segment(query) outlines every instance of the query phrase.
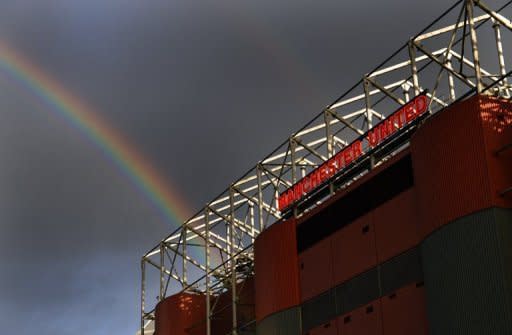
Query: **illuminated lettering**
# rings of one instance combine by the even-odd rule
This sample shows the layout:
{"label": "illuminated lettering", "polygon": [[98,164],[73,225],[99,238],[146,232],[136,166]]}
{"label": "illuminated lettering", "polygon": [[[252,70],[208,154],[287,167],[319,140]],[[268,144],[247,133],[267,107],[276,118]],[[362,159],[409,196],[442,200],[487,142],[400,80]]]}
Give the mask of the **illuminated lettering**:
{"label": "illuminated lettering", "polygon": [[418,96],[382,121],[370,130],[360,138],[356,140],[307,175],[285,191],[279,195],[277,203],[279,210],[283,211],[309,193],[354,162],[359,158],[365,154],[363,147],[363,142],[365,140],[368,148],[374,148],[417,118],[428,110],[428,97],[423,94]]}
{"label": "illuminated lettering", "polygon": [[368,132],[367,139],[367,140],[371,148],[376,147],[379,142],[378,132],[373,129],[372,129]]}
{"label": "illuminated lettering", "polygon": [[416,115],[416,112],[414,106],[410,104],[407,104],[404,109],[405,109],[405,117],[406,123],[408,123],[414,119]]}
{"label": "illuminated lettering", "polygon": [[353,154],[355,158],[356,159],[362,156],[363,152],[362,143],[360,140],[356,140],[351,146]]}
{"label": "illuminated lettering", "polygon": [[417,114],[420,115],[421,115],[427,111],[428,107],[428,101],[426,96],[424,95],[420,95],[415,101],[415,105]]}

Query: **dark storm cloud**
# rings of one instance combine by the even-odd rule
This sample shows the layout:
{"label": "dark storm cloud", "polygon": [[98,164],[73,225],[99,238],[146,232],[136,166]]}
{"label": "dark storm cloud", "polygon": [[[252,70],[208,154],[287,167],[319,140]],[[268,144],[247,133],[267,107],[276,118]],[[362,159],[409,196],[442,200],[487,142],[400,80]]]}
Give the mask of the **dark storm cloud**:
{"label": "dark storm cloud", "polygon": [[[176,192],[197,209],[254,164],[341,93],[445,9],[448,5],[444,1],[416,2],[398,0],[379,2],[364,0],[353,2],[331,1],[174,1],[90,1],[24,0],[0,3],[0,36],[89,104],[142,151],[162,174],[177,185]],[[4,329],[20,334],[132,334],[138,325],[139,257],[173,228],[113,164],[85,138],[27,92],[0,72],[0,249],[1,259],[0,322]]]}

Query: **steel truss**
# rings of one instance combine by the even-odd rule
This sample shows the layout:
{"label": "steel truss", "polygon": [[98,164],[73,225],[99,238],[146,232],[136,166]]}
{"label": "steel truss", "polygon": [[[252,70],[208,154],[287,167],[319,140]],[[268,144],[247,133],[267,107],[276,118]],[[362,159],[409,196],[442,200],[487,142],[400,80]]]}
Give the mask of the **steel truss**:
{"label": "steel truss", "polygon": [[[413,37],[387,59],[336,100],[220,194],[142,257],[141,318],[141,335],[155,317],[155,305],[169,295],[182,291],[204,293],[206,301],[206,334],[211,335],[211,321],[222,306],[217,306],[215,299],[223,292],[231,290],[232,334],[239,334],[243,326],[237,320],[237,283],[253,274],[253,242],[260,232],[287,214],[299,217],[340,189],[345,187],[407,146],[407,143],[383,156],[370,157],[372,163],[341,183],[330,182],[322,196],[294,208],[291,213],[280,213],[277,204],[278,195],[327,160],[421,92],[426,92],[430,99],[429,114],[435,113],[459,99],[475,93],[511,98],[512,87],[509,83],[504,53],[511,51],[511,0],[492,7],[479,0],[459,0],[419,34]],[[151,287],[158,295],[157,300],[149,302],[146,298]],[[154,281],[148,276],[153,268]]]}

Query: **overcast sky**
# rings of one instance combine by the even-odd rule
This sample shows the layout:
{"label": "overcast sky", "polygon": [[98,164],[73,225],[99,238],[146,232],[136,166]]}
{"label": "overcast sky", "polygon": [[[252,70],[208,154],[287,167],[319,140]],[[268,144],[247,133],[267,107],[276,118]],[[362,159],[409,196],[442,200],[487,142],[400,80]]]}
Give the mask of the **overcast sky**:
{"label": "overcast sky", "polygon": [[[261,1],[63,0],[0,0],[0,41],[8,44],[88,105],[134,145],[162,175],[175,185],[174,190],[194,211],[201,207],[345,90],[448,7],[447,1],[373,0],[343,1],[325,0]],[[139,324],[139,263],[141,255],[172,230],[179,222],[166,222],[147,199],[91,141],[56,115],[54,110],[6,74],[0,66],[0,322],[2,334],[59,335],[134,334]]]}

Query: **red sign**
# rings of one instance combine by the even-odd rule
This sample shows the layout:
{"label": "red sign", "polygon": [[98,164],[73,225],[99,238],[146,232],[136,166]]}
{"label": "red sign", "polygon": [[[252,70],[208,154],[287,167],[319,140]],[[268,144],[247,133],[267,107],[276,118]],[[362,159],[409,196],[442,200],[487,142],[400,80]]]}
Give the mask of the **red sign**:
{"label": "red sign", "polygon": [[278,207],[280,211],[284,210],[294,203],[299,200],[352,163],[364,154],[363,142],[367,142],[366,151],[373,149],[389,137],[395,133],[427,111],[428,103],[428,98],[424,95],[419,95],[374,127],[361,137],[357,139],[353,142],[296,183],[279,196],[278,201]]}

